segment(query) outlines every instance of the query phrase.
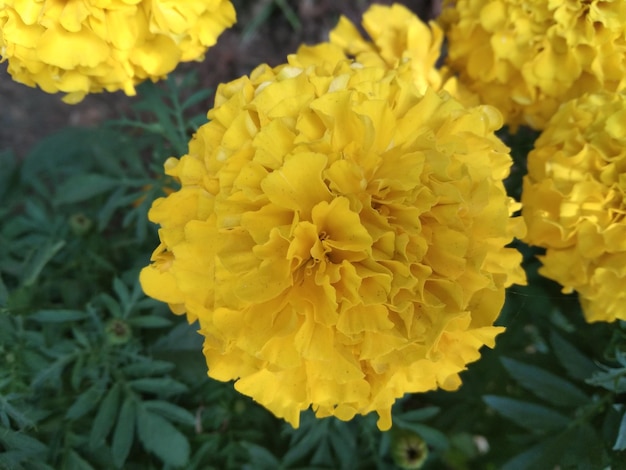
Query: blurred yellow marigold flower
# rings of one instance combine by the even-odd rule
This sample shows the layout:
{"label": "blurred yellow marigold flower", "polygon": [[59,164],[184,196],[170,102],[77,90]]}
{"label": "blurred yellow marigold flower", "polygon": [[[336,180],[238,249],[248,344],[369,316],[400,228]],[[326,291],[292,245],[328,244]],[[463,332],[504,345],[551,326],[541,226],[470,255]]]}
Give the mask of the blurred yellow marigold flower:
{"label": "blurred yellow marigold flower", "polygon": [[[342,16],[337,25],[330,33],[329,42],[340,47],[346,56],[354,59],[365,66],[392,68],[408,62],[411,70],[414,82],[420,92],[424,92],[428,86],[436,90],[444,89],[465,105],[479,105],[478,98],[464,87],[460,86],[457,80],[446,67],[438,67],[437,63],[441,55],[444,36],[441,27],[432,21],[428,26],[424,23],[411,11],[399,3],[389,6],[373,4],[363,15],[362,26],[372,40],[365,39],[354,24],[347,18]],[[326,60],[320,53],[319,60]],[[313,49],[323,53],[323,49]]]}
{"label": "blurred yellow marigold flower", "polygon": [[514,128],[522,123],[537,129],[543,129],[560,104],[588,92],[622,90],[626,84],[626,4],[623,0],[446,0],[447,5],[440,19],[446,30],[449,42],[447,63],[460,73],[460,79],[468,88],[479,95],[482,102],[498,107],[503,114],[506,122]]}
{"label": "blurred yellow marigold flower", "polygon": [[37,0],[30,1],[0,0],[0,57],[8,62],[8,70],[14,80],[30,86],[38,86],[48,93],[65,92],[64,102],[77,103],[88,93],[122,90],[129,95],[135,95],[135,85],[146,79],[157,80],[170,73],[180,61],[200,60],[208,47],[214,45],[219,34],[235,22],[235,12],[230,0],[191,0],[182,2],[164,0]]}
{"label": "blurred yellow marigold flower", "polygon": [[528,226],[527,242],[548,249],[540,258],[543,264],[541,274],[560,283],[564,292],[578,291],[585,316],[588,322],[626,320],[626,94],[604,92],[584,96],[563,105],[550,121],[528,156],[528,171],[523,188],[523,215]]}
{"label": "blurred yellow marigold flower", "polygon": [[[518,205],[508,198],[502,183],[512,163],[507,149],[493,133],[501,124],[500,112],[487,106],[466,109],[445,92],[417,91],[409,63],[392,70],[346,61],[341,49],[326,42],[318,52],[305,47],[287,63],[273,69],[263,64],[248,75],[218,88],[215,106],[208,114],[209,120],[191,140],[188,155],[166,161],[166,173],[180,180],[181,190],[155,201],[149,215],[160,227],[161,244],[140,276],[146,294],[169,303],[175,311],[199,319],[209,376],[222,381],[237,380],[235,388],[298,427],[300,412],[312,406],[318,417],[333,415],[343,420],[376,411],[380,429],[390,429],[392,403],[406,393],[460,387],[459,372],[478,358],[481,345],[491,346],[502,328],[492,326],[503,305],[505,285],[525,282],[519,253],[504,246],[525,231],[521,217],[509,218]],[[316,60],[324,50],[328,61]]]}

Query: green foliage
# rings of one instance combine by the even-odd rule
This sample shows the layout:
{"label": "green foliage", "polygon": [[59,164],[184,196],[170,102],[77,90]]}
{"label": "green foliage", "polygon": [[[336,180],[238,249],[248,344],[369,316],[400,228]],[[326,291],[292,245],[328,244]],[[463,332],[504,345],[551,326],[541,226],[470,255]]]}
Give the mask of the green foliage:
{"label": "green foliage", "polygon": [[[278,10],[289,24],[293,30],[298,31],[303,27],[297,14],[287,0],[262,0],[255,3],[252,9],[252,17],[246,23],[243,33],[243,38],[248,39],[264,24],[268,22],[269,18]],[[237,8],[237,11],[242,11],[244,8]],[[235,5],[237,5],[237,1],[234,1]]]}

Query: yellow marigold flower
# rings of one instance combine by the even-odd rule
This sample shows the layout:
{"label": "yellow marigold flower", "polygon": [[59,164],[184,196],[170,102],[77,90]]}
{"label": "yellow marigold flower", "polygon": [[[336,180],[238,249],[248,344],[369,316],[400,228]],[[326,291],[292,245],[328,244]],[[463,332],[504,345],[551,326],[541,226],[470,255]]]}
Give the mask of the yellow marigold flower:
{"label": "yellow marigold flower", "polygon": [[218,88],[215,107],[190,143],[188,155],[165,162],[166,173],[180,180],[181,190],[155,201],[149,215],[160,226],[161,244],[153,256],[153,264],[142,271],[140,280],[146,293],[199,320],[210,377],[223,381],[236,380],[235,388],[298,427],[300,412],[312,406],[318,417],[333,415],[343,420],[377,411],[381,430],[391,427],[391,405],[403,394],[441,388],[454,391],[460,384],[459,372],[478,358],[481,345],[493,346],[495,336],[504,329],[492,326],[503,304],[505,285],[525,281],[518,252],[504,246],[524,232],[523,219],[509,217],[518,205],[507,197],[502,181],[512,163],[507,149],[493,133],[501,124],[501,115],[491,106],[466,109],[446,92],[418,92],[408,63],[393,70],[348,62],[339,48],[326,44],[319,46],[339,62],[316,62],[317,52],[306,49],[275,69],[262,65],[248,75]]}
{"label": "yellow marigold flower", "polygon": [[[403,5],[397,4],[390,6],[374,4],[363,15],[362,26],[372,40],[365,39],[354,24],[343,15],[337,25],[330,33],[329,42],[340,47],[345,55],[355,59],[365,66],[372,66],[388,68],[394,68],[404,63],[409,62],[415,84],[420,92],[424,92],[428,86],[437,90],[444,89],[466,105],[479,105],[477,97],[458,84],[457,80],[446,67],[438,67],[437,63],[441,54],[444,35],[439,25],[433,22],[427,25]],[[319,54],[318,60],[325,60],[324,49],[314,48]]]}
{"label": "yellow marigold flower", "polygon": [[588,322],[626,320],[626,94],[604,92],[584,96],[563,105],[550,121],[528,156],[528,170],[523,189],[523,215],[528,226],[527,242],[548,249],[540,258],[543,264],[541,274],[560,283],[566,293],[578,291],[585,316]]}
{"label": "yellow marigold flower", "polygon": [[447,63],[460,73],[461,81],[472,91],[478,94],[482,102],[498,107],[503,114],[506,122],[514,128],[522,123],[537,129],[543,129],[560,104],[588,92],[621,90],[626,84],[626,2],[619,0],[492,0],[446,0],[450,7],[445,9],[440,20],[446,30],[449,43]]}
{"label": "yellow marigold flower", "polygon": [[48,93],[65,92],[64,102],[77,103],[88,93],[122,90],[129,95],[135,94],[135,85],[147,79],[158,80],[170,72],[182,61],[200,60],[208,47],[212,46],[221,32],[235,22],[235,12],[230,0],[192,0],[181,2],[165,0],[36,0],[30,1],[0,0],[0,57],[8,62],[8,71],[16,81],[32,86],[37,86]]}

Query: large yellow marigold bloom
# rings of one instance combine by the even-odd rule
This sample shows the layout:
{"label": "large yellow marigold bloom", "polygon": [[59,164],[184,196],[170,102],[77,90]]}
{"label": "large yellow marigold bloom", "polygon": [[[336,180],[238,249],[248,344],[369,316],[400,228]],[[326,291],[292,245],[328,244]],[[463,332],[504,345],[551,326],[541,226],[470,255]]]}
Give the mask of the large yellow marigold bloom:
{"label": "large yellow marigold bloom", "polygon": [[32,86],[37,86],[49,93],[62,92],[67,93],[64,100],[71,103],[79,102],[87,93],[122,90],[132,96],[135,92],[135,85],[148,78],[155,80],[162,78],[174,69],[179,62],[201,59],[207,48],[213,45],[221,32],[235,22],[235,11],[229,0],[197,0],[181,1],[159,0],[0,0],[0,57],[8,62],[8,71],[16,81]]}
{"label": "large yellow marigold bloom", "polygon": [[349,62],[339,48],[323,44],[328,62],[319,63],[309,47],[277,69],[262,65],[248,75],[218,88],[215,107],[190,143],[188,155],[166,161],[166,173],[180,180],[181,190],[154,202],[149,218],[160,225],[161,245],[154,251],[153,264],[142,271],[141,282],[146,293],[199,320],[210,377],[223,381],[237,380],[235,387],[297,427],[300,413],[311,405],[319,417],[333,415],[344,420],[376,410],[381,430],[390,428],[392,402],[406,393],[442,388],[452,391],[461,385],[458,373],[478,358],[481,345],[491,346],[502,328],[492,326],[503,304],[505,285],[525,280],[517,251],[505,247],[523,227],[522,217],[510,218],[517,205],[508,198],[502,183],[512,165],[507,149],[492,133],[501,125],[501,115],[492,107],[465,108],[446,93],[418,92],[408,64],[395,70]]}
{"label": "large yellow marigold bloom", "polygon": [[535,149],[528,155],[528,170],[523,189],[523,214],[528,226],[527,242],[547,248],[545,255],[540,257],[543,265],[539,273],[560,283],[566,292],[578,291],[584,312],[588,322],[626,320],[626,94],[604,92],[585,96],[564,104],[554,116],[535,144]]}
{"label": "large yellow marigold bloom", "polygon": [[506,122],[514,127],[523,123],[537,129],[543,129],[560,104],[588,92],[623,89],[626,84],[626,1],[616,0],[448,0],[449,8],[445,9],[440,22],[445,25],[449,42],[447,63],[460,73],[461,81],[481,97],[482,102],[498,107],[503,114]]}

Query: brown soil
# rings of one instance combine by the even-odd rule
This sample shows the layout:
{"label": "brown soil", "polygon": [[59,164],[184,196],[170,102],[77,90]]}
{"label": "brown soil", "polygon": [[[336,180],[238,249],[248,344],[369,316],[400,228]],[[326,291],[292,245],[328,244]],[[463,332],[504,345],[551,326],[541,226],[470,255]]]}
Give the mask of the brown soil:
{"label": "brown soil", "polygon": [[[274,0],[233,0],[238,12],[238,23],[219,38],[217,45],[209,50],[203,62],[182,65],[176,73],[184,73],[189,70],[197,70],[200,78],[200,85],[214,90],[218,83],[231,80],[249,72],[260,63],[275,65],[282,63],[288,54],[295,51],[300,43],[313,44],[327,40],[329,31],[333,28],[340,15],[345,15],[358,25],[362,14],[371,3],[391,4],[391,1],[343,0],[292,0],[287,2],[298,15],[301,27],[297,30],[291,25]],[[45,136],[67,126],[96,126],[108,118],[119,117],[135,100],[120,93],[90,95],[77,105],[68,105],[62,102],[59,95],[49,95],[37,89],[30,88],[12,81],[6,70],[6,64],[0,64],[0,152],[10,150],[18,157],[24,157],[36,142]],[[442,0],[405,0],[397,2],[405,4],[424,19],[433,18],[437,13]],[[271,7],[272,15],[254,31],[244,35],[245,27],[256,17]]]}

